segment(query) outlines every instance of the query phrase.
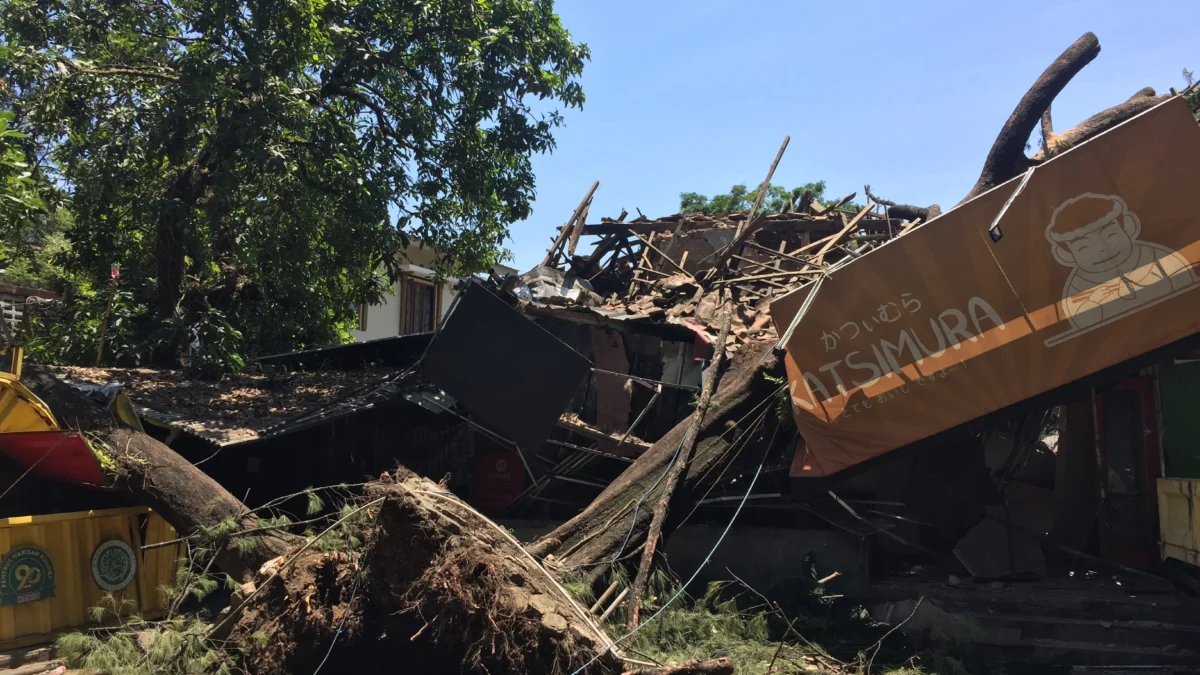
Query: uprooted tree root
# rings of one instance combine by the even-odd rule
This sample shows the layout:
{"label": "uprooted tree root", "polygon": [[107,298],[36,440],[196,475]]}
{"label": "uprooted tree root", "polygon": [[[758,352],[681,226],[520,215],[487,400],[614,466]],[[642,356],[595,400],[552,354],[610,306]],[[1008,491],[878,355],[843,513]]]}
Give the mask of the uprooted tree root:
{"label": "uprooted tree root", "polygon": [[[401,469],[393,478],[368,486],[369,497],[382,500],[364,552],[356,558],[315,554],[300,556],[291,568],[271,579],[271,562],[259,577],[270,586],[248,601],[232,638],[245,649],[244,665],[250,672],[263,674],[311,672],[330,654],[326,667],[336,672],[405,662],[416,671],[567,674],[583,666],[607,648],[608,640],[587,614],[507,533],[432,482]],[[607,652],[587,669],[586,673],[615,673],[623,671],[618,657]]]}
{"label": "uprooted tree root", "polygon": [[233,632],[231,643],[241,645],[246,668],[255,673],[289,673],[315,669],[336,639],[341,646],[368,644],[364,637],[365,597],[353,594],[358,567],[346,553],[304,553],[289,567],[280,571],[279,576],[268,581],[271,563],[264,567],[258,583],[266,583],[267,587],[249,602]]}

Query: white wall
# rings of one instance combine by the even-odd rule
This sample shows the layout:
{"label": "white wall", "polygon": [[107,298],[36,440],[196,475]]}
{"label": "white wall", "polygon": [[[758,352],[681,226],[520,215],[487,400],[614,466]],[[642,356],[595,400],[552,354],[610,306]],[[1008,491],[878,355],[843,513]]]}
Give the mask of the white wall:
{"label": "white wall", "polygon": [[451,282],[441,284],[439,304],[439,320],[444,317],[451,305],[456,293]]}
{"label": "white wall", "polygon": [[[351,334],[356,342],[399,336],[400,330],[402,303],[398,294],[403,282],[398,282],[384,296],[381,304],[368,307],[367,314],[366,331],[353,330]],[[434,255],[432,250],[414,242],[404,253],[401,263],[428,269],[432,267]],[[438,284],[440,292],[440,313],[445,314],[455,294],[452,280]]]}
{"label": "white wall", "polygon": [[[351,334],[356,342],[363,342],[378,339],[399,336],[402,306],[399,291],[403,282],[398,282],[384,296],[380,305],[373,305],[368,308],[366,331],[353,330]],[[401,263],[427,269],[433,268],[434,252],[420,243],[415,242],[405,250]],[[456,294],[453,287],[457,280],[446,280],[439,284],[439,319],[444,316],[450,307]],[[494,268],[500,276],[516,273],[514,269],[504,265],[498,265]]]}
{"label": "white wall", "polygon": [[395,286],[382,299],[383,304],[370,306],[367,310],[366,331],[350,331],[356,343],[361,342],[395,336],[399,334],[401,303],[397,293],[397,287]]}

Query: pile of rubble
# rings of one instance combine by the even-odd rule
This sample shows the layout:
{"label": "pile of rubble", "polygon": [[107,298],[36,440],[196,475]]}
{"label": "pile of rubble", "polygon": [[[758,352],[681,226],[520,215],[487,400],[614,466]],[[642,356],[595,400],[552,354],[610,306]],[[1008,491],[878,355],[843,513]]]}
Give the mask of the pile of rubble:
{"label": "pile of rubble", "polygon": [[[641,216],[633,220],[602,218],[599,224],[585,224],[594,187],[570,221],[562,227],[542,263],[519,279],[506,282],[509,291],[529,303],[589,307],[611,320],[646,319],[685,325],[711,338],[719,331],[723,298],[734,301],[729,349],[750,341],[776,338],[767,310],[771,301],[826,274],[841,264],[904,234],[922,220],[893,217],[887,206],[870,201],[864,207],[852,204],[856,192],[824,206],[807,193],[797,202],[788,203],[779,213],[677,214],[654,220]],[[591,253],[576,253],[577,243],[584,234],[595,239]]]}

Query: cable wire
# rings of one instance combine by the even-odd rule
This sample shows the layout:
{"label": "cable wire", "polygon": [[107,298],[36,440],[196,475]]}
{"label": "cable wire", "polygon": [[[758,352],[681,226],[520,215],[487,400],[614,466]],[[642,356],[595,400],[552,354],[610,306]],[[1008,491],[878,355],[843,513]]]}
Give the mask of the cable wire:
{"label": "cable wire", "polygon": [[578,675],[606,654],[610,652],[618,645],[634,635],[651,622],[679,598],[692,583],[711,560],[711,558],[724,540],[748,499],[762,470],[779,427],[777,424],[772,438],[754,475],[746,492],[726,527],[708,554],[688,580],[682,584],[672,597],[642,623],[621,637],[615,640],[606,648],[581,667],[571,673],[571,675]]}
{"label": "cable wire", "polygon": [[614,555],[612,560],[595,563],[583,563],[566,568],[572,570],[583,567],[615,564],[623,553],[637,525],[637,517],[640,507],[644,501],[659,485],[665,477],[677,459],[682,447],[682,438],[671,459],[655,482],[636,502],[631,520],[631,526],[620,548]]}

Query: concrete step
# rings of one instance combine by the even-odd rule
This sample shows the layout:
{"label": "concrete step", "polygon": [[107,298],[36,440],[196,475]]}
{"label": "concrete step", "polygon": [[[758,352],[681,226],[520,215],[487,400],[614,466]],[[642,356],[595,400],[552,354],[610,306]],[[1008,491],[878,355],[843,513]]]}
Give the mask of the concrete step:
{"label": "concrete step", "polygon": [[29,665],[53,662],[56,657],[54,645],[37,645],[39,646],[26,647],[0,652],[0,675],[4,675],[9,671]]}
{"label": "concrete step", "polygon": [[968,644],[1006,663],[1070,666],[1079,665],[1141,665],[1154,666],[1193,665],[1193,672],[1200,672],[1200,626],[1188,623],[1178,623],[1137,618],[1098,618],[1091,616],[1048,616],[1025,609],[1019,612],[1004,612],[975,607],[966,610],[944,605],[940,599],[925,598],[881,603],[869,607],[872,618],[896,626],[915,640],[922,641]]}
{"label": "concrete step", "polygon": [[949,613],[980,613],[1038,617],[1042,619],[1061,619],[1065,621],[1092,620],[1097,622],[1138,621],[1185,626],[1200,626],[1200,601],[1195,598],[1143,588],[1123,590],[1089,588],[1047,588],[1039,584],[1010,584],[999,587],[968,582],[958,586],[942,583],[884,582],[871,585],[864,600],[869,607],[882,601],[898,601],[922,598]]}
{"label": "concrete step", "polygon": [[996,661],[1005,663],[1006,672],[1023,675],[1196,675],[1197,671],[1195,665],[1063,665],[1024,663],[1017,664],[1004,660],[1005,654],[994,654]]}
{"label": "concrete step", "polygon": [[60,666],[61,662],[55,660],[24,664],[11,669],[5,668],[0,668],[0,675],[41,675],[52,672]]}
{"label": "concrete step", "polygon": [[990,633],[997,639],[1010,639],[1015,635],[1018,640],[1034,639],[1056,641],[1066,643],[1155,648],[1192,654],[1200,647],[1200,626],[1147,620],[1104,619],[967,611],[953,614],[976,621],[986,628],[982,639],[987,639]]}

